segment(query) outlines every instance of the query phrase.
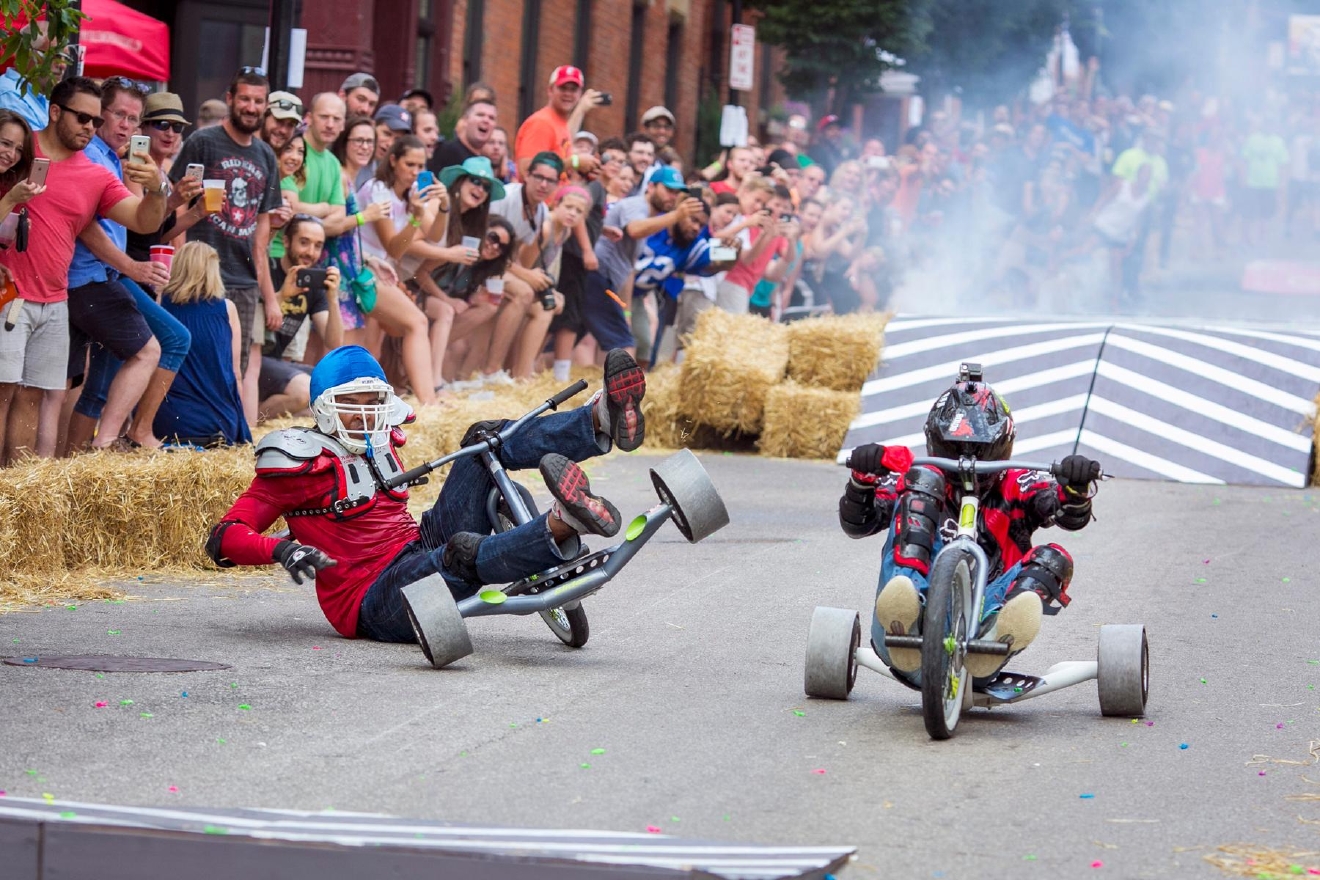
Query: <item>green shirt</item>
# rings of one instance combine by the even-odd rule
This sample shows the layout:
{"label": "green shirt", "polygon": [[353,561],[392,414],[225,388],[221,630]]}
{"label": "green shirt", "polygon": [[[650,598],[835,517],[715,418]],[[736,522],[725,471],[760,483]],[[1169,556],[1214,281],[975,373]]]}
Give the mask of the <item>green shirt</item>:
{"label": "green shirt", "polygon": [[1152,198],[1168,181],[1169,175],[1167,163],[1163,157],[1149,153],[1138,147],[1132,147],[1120,154],[1110,171],[1114,176],[1127,181],[1134,181],[1141,167],[1147,163],[1151,164],[1150,191]]}
{"label": "green shirt", "polygon": [[1245,181],[1248,188],[1274,190],[1280,186],[1280,170],[1289,160],[1289,155],[1284,142],[1280,136],[1257,132],[1250,135],[1245,142],[1242,149],[1242,156],[1246,163]]}
{"label": "green shirt", "polygon": [[[321,203],[341,206],[345,204],[342,182],[342,169],[337,159],[329,150],[317,151],[307,142],[304,164],[305,183],[300,187],[294,187],[288,177],[281,182],[281,189],[297,188],[299,201],[310,204]],[[284,255],[284,237],[281,231],[272,237],[270,255],[277,260]]]}

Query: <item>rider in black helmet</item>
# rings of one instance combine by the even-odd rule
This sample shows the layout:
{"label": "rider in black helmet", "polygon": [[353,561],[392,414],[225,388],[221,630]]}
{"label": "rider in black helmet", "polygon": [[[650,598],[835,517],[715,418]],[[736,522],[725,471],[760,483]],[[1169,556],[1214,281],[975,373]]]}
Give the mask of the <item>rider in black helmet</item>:
{"label": "rider in black helmet", "polygon": [[[1071,601],[1067,591],[1073,571],[1072,557],[1059,544],[1032,545],[1035,529],[1055,526],[1076,531],[1090,522],[1092,487],[1100,472],[1099,464],[1081,455],[1070,455],[1060,463],[1064,477],[1057,481],[1047,473],[1017,469],[977,476],[981,523],[979,534],[990,565],[980,637],[1010,643],[1012,655],[1026,648],[1039,632],[1042,612],[1053,614]],[[918,634],[930,565],[946,538],[956,531],[957,478],[930,466],[912,467],[913,453],[907,448],[867,444],[853,449],[849,462],[852,472],[839,506],[841,527],[852,538],[886,532],[871,644],[903,682],[919,685],[920,650],[884,646],[884,634]],[[935,401],[925,424],[926,449],[931,457],[1001,461],[1011,458],[1016,429],[1008,405],[982,378],[978,367],[964,365],[957,381]],[[982,684],[997,673],[1008,658],[989,654],[970,654],[965,661],[974,680]]]}

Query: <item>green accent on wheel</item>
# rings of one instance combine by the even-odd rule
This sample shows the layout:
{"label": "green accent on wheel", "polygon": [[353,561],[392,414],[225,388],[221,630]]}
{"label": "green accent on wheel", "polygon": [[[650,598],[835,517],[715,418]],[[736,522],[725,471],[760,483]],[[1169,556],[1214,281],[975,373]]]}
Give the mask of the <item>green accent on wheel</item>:
{"label": "green accent on wheel", "polygon": [[948,635],[944,640],[944,647],[946,651],[950,656],[954,655],[956,648],[956,641],[953,635]]}
{"label": "green accent on wheel", "polygon": [[626,532],[626,539],[631,542],[641,535],[644,530],[647,520],[646,514],[640,514],[630,522]]}
{"label": "green accent on wheel", "polygon": [[499,590],[492,589],[483,591],[478,595],[482,601],[488,604],[496,605],[504,603],[507,598],[506,594]]}

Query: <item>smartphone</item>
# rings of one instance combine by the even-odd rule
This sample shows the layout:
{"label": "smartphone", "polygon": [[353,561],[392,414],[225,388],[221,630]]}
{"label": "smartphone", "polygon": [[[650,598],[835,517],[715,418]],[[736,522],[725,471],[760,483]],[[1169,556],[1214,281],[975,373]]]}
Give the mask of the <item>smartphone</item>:
{"label": "smartphone", "polygon": [[608,106],[612,105],[613,101],[612,93],[601,93],[599,99],[598,106]]}
{"label": "smartphone", "polygon": [[735,259],[737,255],[737,250],[732,247],[720,245],[713,245],[709,251],[711,261],[717,263],[726,262]]}
{"label": "smartphone", "polygon": [[204,176],[204,165],[196,163],[187,165],[185,176],[196,179],[200,182]]}
{"label": "smartphone", "polygon": [[48,158],[33,158],[31,166],[28,181],[36,186],[43,186],[46,182],[50,161]]}
{"label": "smartphone", "polygon": [[325,287],[327,277],[327,270],[323,268],[299,268],[295,278],[296,286],[310,291]]}
{"label": "smartphone", "polygon": [[890,158],[883,156],[872,156],[867,158],[867,168],[883,170],[890,168]]}
{"label": "smartphone", "polygon": [[149,136],[139,135],[135,135],[130,138],[130,143],[128,161],[132,162],[136,161],[134,157],[139,154],[149,156],[151,142]]}
{"label": "smartphone", "polygon": [[418,192],[422,191],[434,184],[435,180],[433,173],[429,170],[422,170],[417,177],[416,186]]}

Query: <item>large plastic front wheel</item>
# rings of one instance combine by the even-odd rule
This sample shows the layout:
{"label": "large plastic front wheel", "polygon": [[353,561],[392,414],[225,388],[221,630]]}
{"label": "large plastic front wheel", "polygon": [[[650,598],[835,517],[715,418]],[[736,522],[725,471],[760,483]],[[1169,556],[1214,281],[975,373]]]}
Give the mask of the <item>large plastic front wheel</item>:
{"label": "large plastic front wheel", "polygon": [[961,716],[966,690],[972,685],[965,664],[967,642],[974,635],[968,631],[967,618],[973,596],[972,577],[975,559],[971,553],[958,547],[949,547],[939,554],[930,572],[923,616],[921,658],[923,719],[928,733],[933,739],[943,740],[951,737]]}

